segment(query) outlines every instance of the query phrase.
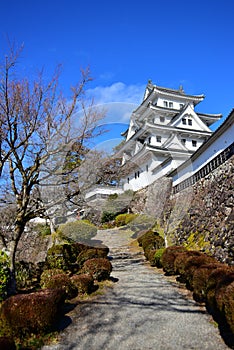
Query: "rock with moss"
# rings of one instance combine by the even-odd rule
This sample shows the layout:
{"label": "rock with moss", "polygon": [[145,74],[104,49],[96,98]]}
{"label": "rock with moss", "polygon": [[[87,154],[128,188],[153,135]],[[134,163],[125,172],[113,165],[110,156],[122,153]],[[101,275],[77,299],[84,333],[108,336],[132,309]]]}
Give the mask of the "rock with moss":
{"label": "rock with moss", "polygon": [[112,266],[109,260],[105,258],[92,258],[94,259],[90,259],[85,262],[83,268],[83,272],[86,273],[90,274],[95,280],[100,281],[105,280],[109,278],[112,270]]}

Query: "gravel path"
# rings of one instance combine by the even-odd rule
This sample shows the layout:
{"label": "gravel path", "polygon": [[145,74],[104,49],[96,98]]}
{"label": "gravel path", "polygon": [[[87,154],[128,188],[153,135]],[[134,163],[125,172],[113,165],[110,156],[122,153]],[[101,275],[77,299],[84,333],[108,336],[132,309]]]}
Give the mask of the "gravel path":
{"label": "gravel path", "polygon": [[129,248],[130,235],[122,230],[111,230],[99,231],[95,239],[99,239],[110,248],[110,255],[112,259],[113,268],[112,277],[119,280],[114,285],[105,295],[98,297],[94,300],[78,306],[71,312],[72,323],[63,331],[58,344],[42,347],[43,350],[126,350],[196,350],[220,350],[229,349],[224,343],[217,328],[211,323],[211,319],[204,309],[184,296],[177,287],[145,262],[143,255]]}

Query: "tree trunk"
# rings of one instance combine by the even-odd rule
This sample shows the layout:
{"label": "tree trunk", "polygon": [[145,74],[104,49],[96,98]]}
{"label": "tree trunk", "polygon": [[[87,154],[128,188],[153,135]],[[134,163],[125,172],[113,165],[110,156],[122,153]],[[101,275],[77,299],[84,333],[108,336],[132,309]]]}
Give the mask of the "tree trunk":
{"label": "tree trunk", "polygon": [[17,225],[16,223],[14,231],[14,237],[11,242],[10,241],[8,248],[9,246],[10,269],[10,280],[8,284],[8,296],[10,296],[16,294],[17,290],[15,271],[15,265],[16,253],[18,245],[18,243],[24,231],[25,225]]}

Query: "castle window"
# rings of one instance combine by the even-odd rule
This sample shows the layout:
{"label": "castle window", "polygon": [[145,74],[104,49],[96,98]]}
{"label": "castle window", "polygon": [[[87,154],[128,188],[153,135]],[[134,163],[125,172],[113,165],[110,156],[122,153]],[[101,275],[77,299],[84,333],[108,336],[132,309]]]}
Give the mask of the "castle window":
{"label": "castle window", "polygon": [[178,105],[180,106],[180,109],[182,109],[184,105],[182,104]]}
{"label": "castle window", "polygon": [[127,180],[127,181],[129,185],[130,178],[129,180],[129,176]]}
{"label": "castle window", "polygon": [[148,143],[151,144],[151,137],[148,138]]}
{"label": "castle window", "polygon": [[182,144],[185,145],[186,143],[186,139],[182,138],[184,139],[181,139]]}
{"label": "castle window", "polygon": [[190,125],[191,127],[192,123],[192,119],[188,119],[188,125]]}
{"label": "castle window", "polygon": [[135,171],[135,179],[137,179],[137,173]]}
{"label": "castle window", "polygon": [[165,117],[164,116],[160,116],[160,122],[163,123],[165,122]]}
{"label": "castle window", "polygon": [[197,147],[197,141],[196,140],[192,140],[192,145],[193,147]]}
{"label": "castle window", "polygon": [[146,166],[146,172],[148,172],[148,163]]}
{"label": "castle window", "polygon": [[164,102],[164,107],[168,107],[168,101],[164,101],[163,104]]}
{"label": "castle window", "polygon": [[138,177],[140,177],[140,171],[138,171],[137,174]]}
{"label": "castle window", "polygon": [[160,137],[162,136],[156,136],[156,141],[159,143],[161,143],[162,138]]}
{"label": "castle window", "polygon": [[169,108],[173,108],[173,102],[169,102]]}
{"label": "castle window", "polygon": [[187,124],[186,118],[182,118],[182,124],[185,125]]}

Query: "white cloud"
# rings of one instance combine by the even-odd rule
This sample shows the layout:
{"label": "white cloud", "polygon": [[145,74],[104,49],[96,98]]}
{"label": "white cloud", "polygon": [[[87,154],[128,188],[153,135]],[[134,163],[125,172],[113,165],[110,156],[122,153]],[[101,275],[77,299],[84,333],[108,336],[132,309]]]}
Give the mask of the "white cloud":
{"label": "white cloud", "polygon": [[106,115],[105,122],[109,122],[128,123],[131,114],[134,109],[141,103],[143,96],[145,85],[127,85],[122,82],[117,82],[109,86],[98,86],[92,89],[87,90],[88,96],[93,97],[96,105],[97,105],[106,110]]}

